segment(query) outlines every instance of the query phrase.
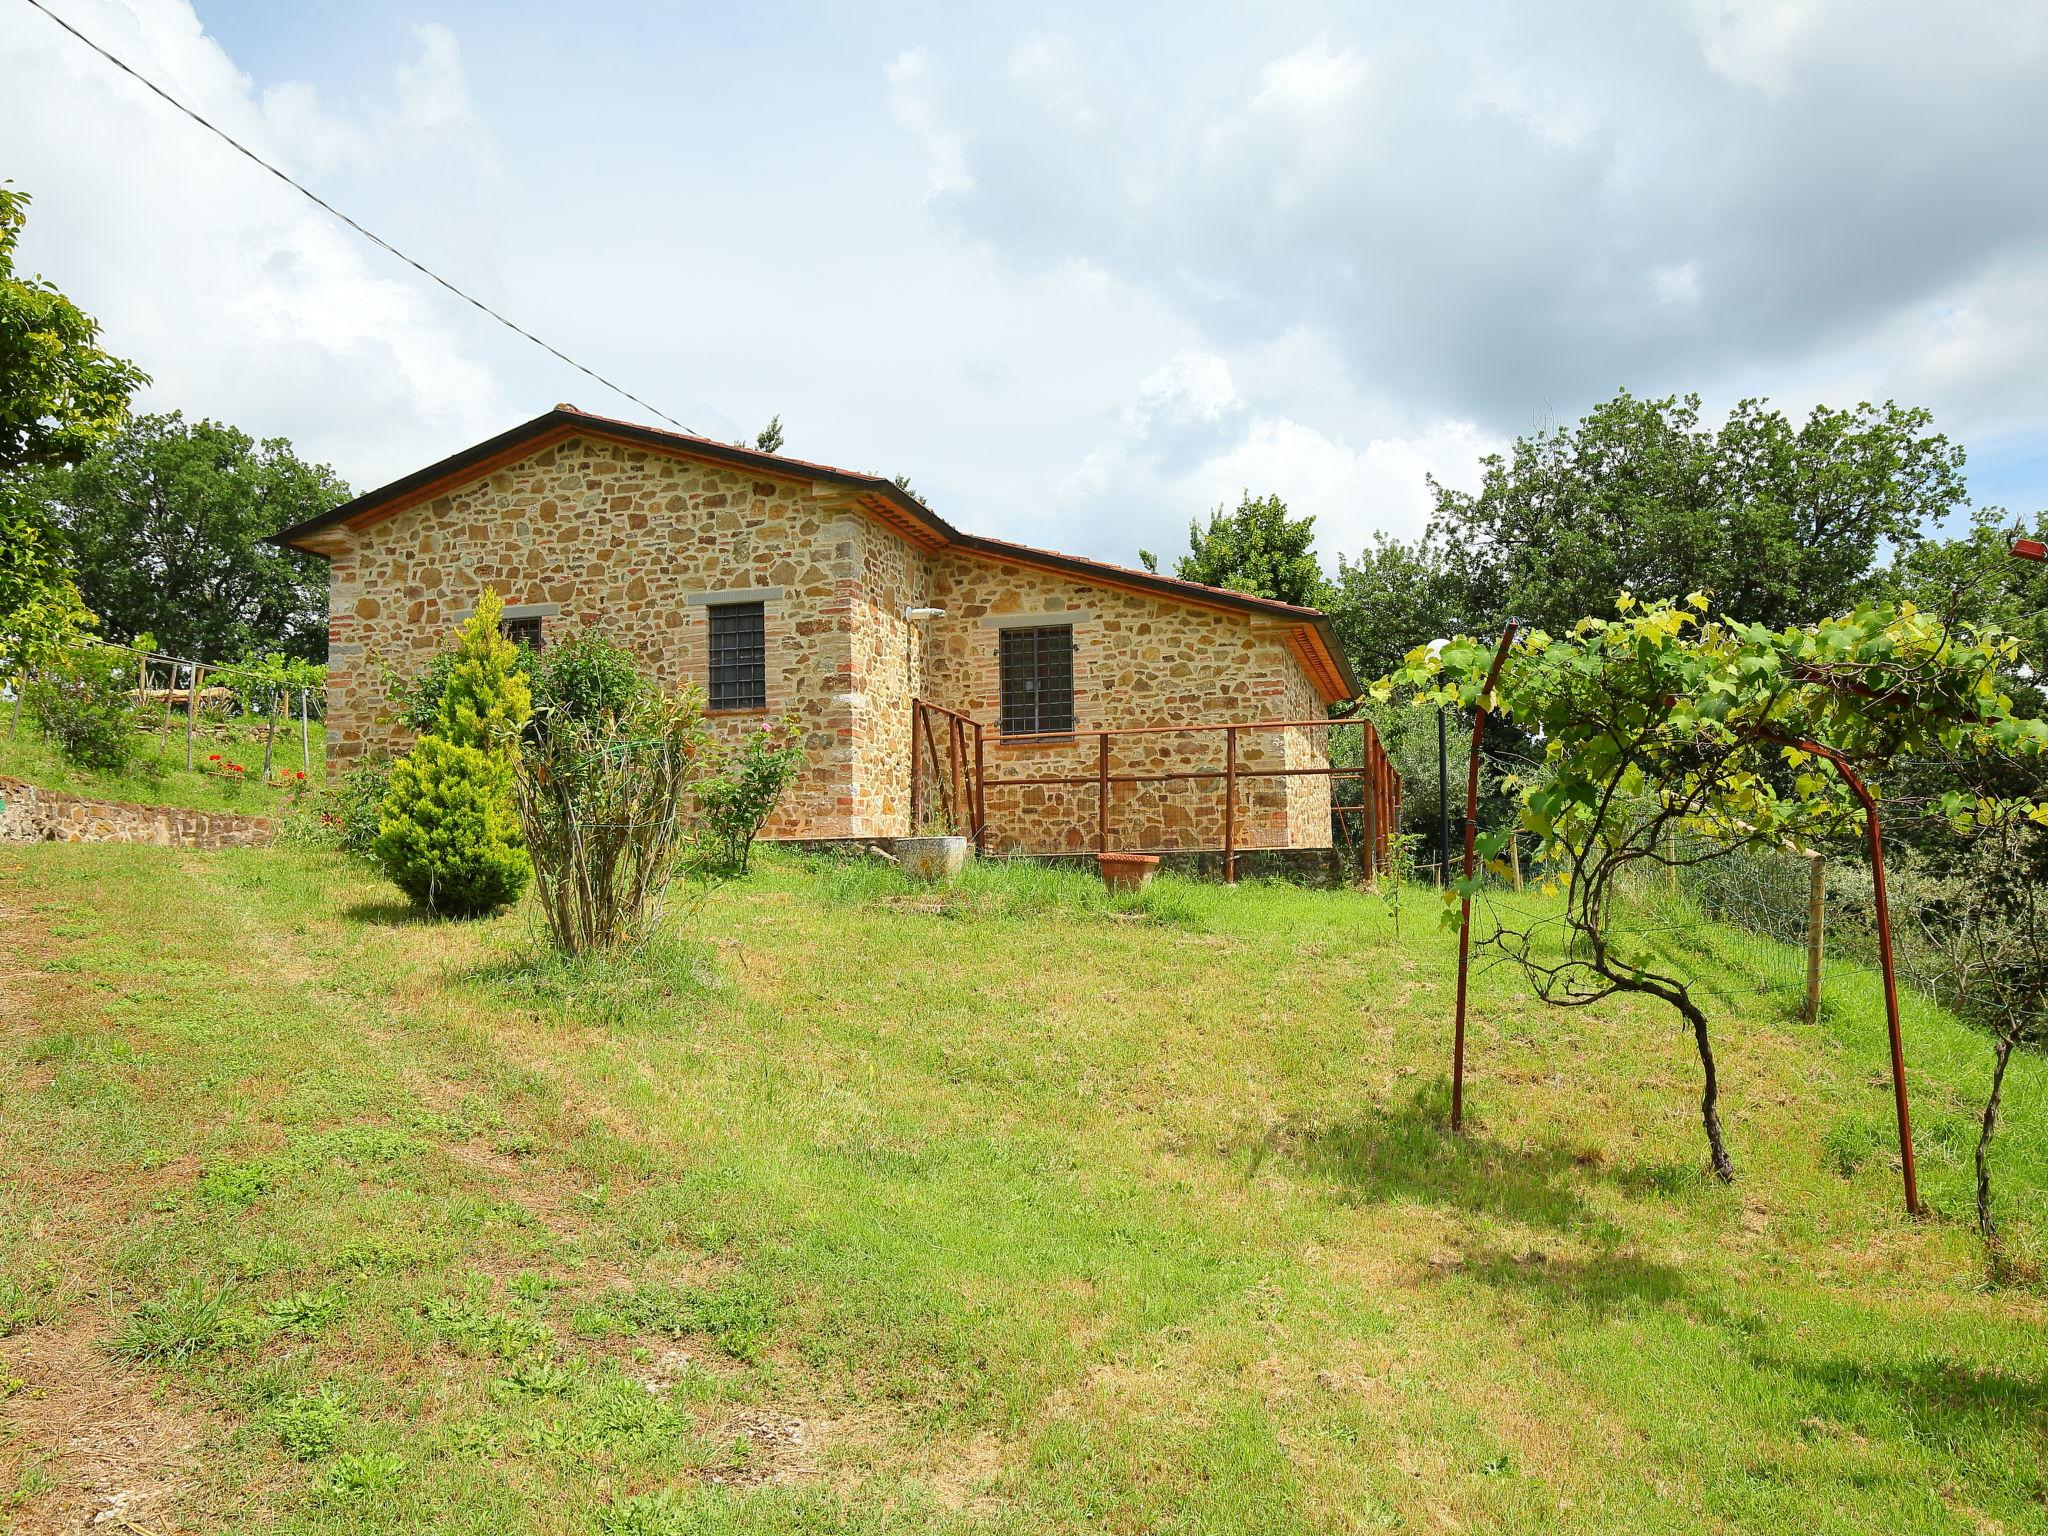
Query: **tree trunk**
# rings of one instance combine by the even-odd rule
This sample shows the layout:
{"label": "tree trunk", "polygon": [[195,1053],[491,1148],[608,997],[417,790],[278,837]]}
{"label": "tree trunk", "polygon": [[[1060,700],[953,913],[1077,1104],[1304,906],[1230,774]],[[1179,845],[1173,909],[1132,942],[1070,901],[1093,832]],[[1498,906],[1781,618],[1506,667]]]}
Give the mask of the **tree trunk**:
{"label": "tree trunk", "polygon": [[1686,997],[1681,996],[1673,1001],[1692,1026],[1696,1046],[1703,1070],[1702,1118],[1710,1148],[1711,1161],[1714,1173],[1723,1183],[1733,1183],[1735,1169],[1724,1142],[1717,1104],[1718,1092],[1716,1065],[1710,1040],[1707,1020],[1703,1012]]}
{"label": "tree trunk", "polygon": [[2014,1046],[2011,1037],[2002,1035],[1996,1041],[1994,1070],[1988,1097],[1982,1115],[1980,1135],[1975,1151],[1977,1220],[1980,1232],[1987,1244],[1996,1245],[1997,1232],[1991,1209],[1991,1181],[1989,1150],[1995,1131],[2004,1077]]}

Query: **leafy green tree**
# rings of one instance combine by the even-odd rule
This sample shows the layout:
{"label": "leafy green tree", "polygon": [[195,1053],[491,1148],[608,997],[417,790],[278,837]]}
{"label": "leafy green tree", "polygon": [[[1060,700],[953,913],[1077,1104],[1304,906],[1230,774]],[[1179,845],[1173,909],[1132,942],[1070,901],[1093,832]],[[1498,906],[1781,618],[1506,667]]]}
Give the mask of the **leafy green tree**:
{"label": "leafy green tree", "polygon": [[785,441],[785,435],[779,412],[757,435],[754,446],[758,451],[771,454],[779,453]]}
{"label": "leafy green tree", "polygon": [[1478,627],[1467,617],[1466,592],[1439,553],[1425,540],[1410,544],[1381,535],[1354,560],[1339,555],[1336,579],[1324,601],[1340,641],[1360,678],[1378,677],[1392,670],[1416,645]]}
{"label": "leafy green tree", "polygon": [[[1319,606],[1326,596],[1327,582],[1313,552],[1314,517],[1290,518],[1285,502],[1275,494],[1255,498],[1245,489],[1234,512],[1219,507],[1212,512],[1206,527],[1194,520],[1189,524],[1190,552],[1179,558],[1174,574],[1181,579],[1304,606]],[[1140,551],[1152,569],[1150,552]]]}
{"label": "leafy green tree", "polygon": [[171,414],[141,416],[76,466],[39,475],[33,487],[65,534],[80,592],[113,638],[124,640],[151,630],[161,648],[176,654],[219,660],[276,649],[311,662],[325,659],[328,566],[318,557],[268,544],[267,536],[349,498],[349,489],[330,468],[301,461],[284,438],[259,442],[233,426]]}
{"label": "leafy green tree", "polygon": [[[1376,698],[1487,707],[1545,745],[1542,768],[1519,788],[1515,826],[1481,837],[1479,848],[1493,859],[1515,829],[1534,840],[1547,894],[1561,896],[1563,937],[1541,931],[1551,918],[1499,929],[1488,941],[1527,974],[1540,998],[1558,1006],[1584,1007],[1621,993],[1647,997],[1671,1006],[1690,1026],[1703,1069],[1702,1118],[1716,1175],[1734,1177],[1723,1138],[1704,990],[1675,972],[1660,926],[1630,922],[1630,875],[1676,863],[1701,864],[1755,845],[1838,836],[1859,830],[1862,812],[1839,776],[1796,744],[1806,740],[1840,755],[1870,779],[1904,755],[1940,749],[2039,761],[2048,745],[2048,722],[2017,711],[1999,685],[2019,652],[2012,636],[1904,606],[1868,602],[1815,624],[1783,628],[1707,619],[1709,600],[1695,591],[1683,606],[1618,598],[1618,619],[1582,618],[1558,639],[1537,627],[1517,637],[1490,696],[1486,687],[1495,647],[1487,637],[1458,636],[1440,650],[1420,646],[1372,690]],[[1954,793],[1943,811],[1960,824],[1994,806]],[[1459,879],[1446,888],[1448,920],[1479,885]],[[1706,851],[1674,854],[1674,830],[1696,834]],[[2048,808],[2022,801],[2003,808],[2030,820],[2048,819]]]}
{"label": "leafy green tree", "polygon": [[515,902],[532,872],[513,804],[513,763],[518,735],[531,715],[531,691],[518,665],[518,648],[499,633],[502,599],[488,587],[460,632],[456,658],[440,697],[434,725],[392,769],[373,852],[386,873],[415,903],[430,910],[464,917],[484,914]]}
{"label": "leafy green tree", "polygon": [[1465,620],[1480,632],[1496,632],[1508,616],[1561,633],[1581,616],[1606,612],[1617,590],[1656,600],[1709,591],[1716,610],[1733,620],[1777,626],[1810,622],[1852,606],[1887,545],[1910,546],[1930,527],[1966,504],[1962,450],[1932,429],[1929,412],[1896,406],[1816,407],[1800,426],[1759,400],[1742,400],[1718,430],[1701,425],[1698,396],[1644,401],[1624,391],[1575,424],[1521,438],[1508,455],[1489,455],[1477,494],[1434,485],[1436,504],[1427,547],[1412,554],[1445,570]]}
{"label": "leafy green tree", "polygon": [[135,365],[108,353],[98,343],[99,325],[45,279],[17,275],[13,262],[31,198],[0,183],[0,473],[76,462],[120,426],[127,416],[130,395],[148,379]]}
{"label": "leafy green tree", "polygon": [[126,419],[130,394],[147,379],[133,364],[108,354],[98,343],[99,325],[46,280],[16,274],[14,259],[30,198],[0,183],[0,657],[15,665],[34,664],[55,653],[92,618],[67,571],[63,541],[49,516],[28,492],[24,481],[33,472],[78,461]]}

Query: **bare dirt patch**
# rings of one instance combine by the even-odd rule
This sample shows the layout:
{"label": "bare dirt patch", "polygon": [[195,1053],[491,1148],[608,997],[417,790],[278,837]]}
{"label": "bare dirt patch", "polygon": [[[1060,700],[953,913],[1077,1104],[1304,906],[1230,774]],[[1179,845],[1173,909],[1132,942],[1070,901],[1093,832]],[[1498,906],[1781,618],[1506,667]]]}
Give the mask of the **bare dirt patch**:
{"label": "bare dirt patch", "polygon": [[105,1351],[100,1323],[93,1320],[55,1328],[32,1329],[0,1342],[0,1378],[18,1378],[21,1383],[0,1404],[6,1434],[0,1437],[0,1489],[44,1483],[14,1514],[18,1536],[90,1531],[162,1533],[202,1529],[181,1515],[197,1485],[198,1461],[193,1449],[209,1429],[204,1415],[167,1395],[148,1378],[119,1366]]}

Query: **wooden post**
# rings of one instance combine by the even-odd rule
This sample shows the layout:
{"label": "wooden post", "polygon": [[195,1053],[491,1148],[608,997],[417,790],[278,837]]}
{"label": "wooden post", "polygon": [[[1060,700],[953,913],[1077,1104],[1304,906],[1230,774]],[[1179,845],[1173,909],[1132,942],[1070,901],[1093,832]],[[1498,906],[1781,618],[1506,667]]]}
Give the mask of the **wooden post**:
{"label": "wooden post", "polygon": [[1110,743],[1108,735],[1106,731],[1098,733],[1098,853],[1110,852],[1108,842],[1110,785],[1109,780]]}
{"label": "wooden post", "polygon": [[12,739],[17,733],[24,699],[31,676],[32,670],[25,662],[21,667],[15,683],[15,695],[9,734]]}
{"label": "wooden post", "polygon": [[979,855],[985,851],[986,808],[985,795],[985,758],[984,729],[981,722],[975,721],[974,729],[975,765],[973,803],[975,852]]}
{"label": "wooden post", "polygon": [[1667,826],[1666,833],[1666,850],[1667,858],[1666,871],[1668,892],[1673,895],[1678,894],[1679,886],[1677,859],[1678,853],[1675,827]]}
{"label": "wooden post", "polygon": [[1234,884],[1236,880],[1236,832],[1237,726],[1231,725],[1225,732],[1226,756],[1224,798],[1224,847],[1226,883]]}
{"label": "wooden post", "polygon": [[909,836],[922,835],[921,763],[918,737],[921,711],[917,702],[913,700],[911,705],[910,756],[910,789]]}
{"label": "wooden post", "polygon": [[1519,833],[1511,833],[1508,845],[1513,888],[1515,892],[1520,893],[1524,890],[1524,884],[1519,853]]}
{"label": "wooden post", "polygon": [[171,694],[174,690],[178,672],[178,664],[174,658],[170,663],[170,670],[165,691],[164,707],[159,729],[159,758],[163,757],[167,749],[168,729],[172,706]]}
{"label": "wooden post", "polygon": [[194,750],[194,737],[196,730],[197,701],[201,690],[205,670],[203,664],[194,663],[188,695],[188,717],[185,746],[185,766],[188,771],[193,768]]}
{"label": "wooden post", "polygon": [[302,687],[300,691],[299,708],[302,739],[302,769],[310,778],[310,737],[308,699],[308,690]]}
{"label": "wooden post", "polygon": [[263,770],[263,780],[268,783],[272,770],[277,718],[278,712],[282,702],[282,690],[273,689],[272,695],[267,702],[268,717]]}
{"label": "wooden post", "polygon": [[1806,976],[1803,1015],[1808,1024],[1817,1023],[1820,1010],[1824,938],[1824,857],[1817,852],[1810,858]]}

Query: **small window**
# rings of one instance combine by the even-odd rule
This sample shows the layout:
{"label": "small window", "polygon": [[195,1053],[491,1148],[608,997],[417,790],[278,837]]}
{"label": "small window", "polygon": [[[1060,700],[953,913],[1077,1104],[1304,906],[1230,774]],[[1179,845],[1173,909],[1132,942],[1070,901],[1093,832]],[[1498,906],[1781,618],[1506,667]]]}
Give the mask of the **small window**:
{"label": "small window", "polygon": [[543,621],[540,616],[522,616],[505,619],[501,622],[500,629],[504,637],[516,644],[537,652],[544,648]]}
{"label": "small window", "polygon": [[1000,680],[1001,684],[1001,730],[1004,735],[1071,732],[1074,727],[1073,698],[1073,645],[1071,625],[1005,629],[1001,632]]}
{"label": "small window", "polygon": [[709,652],[708,707],[716,711],[766,708],[765,661],[765,612],[763,602],[717,604],[709,607]]}

